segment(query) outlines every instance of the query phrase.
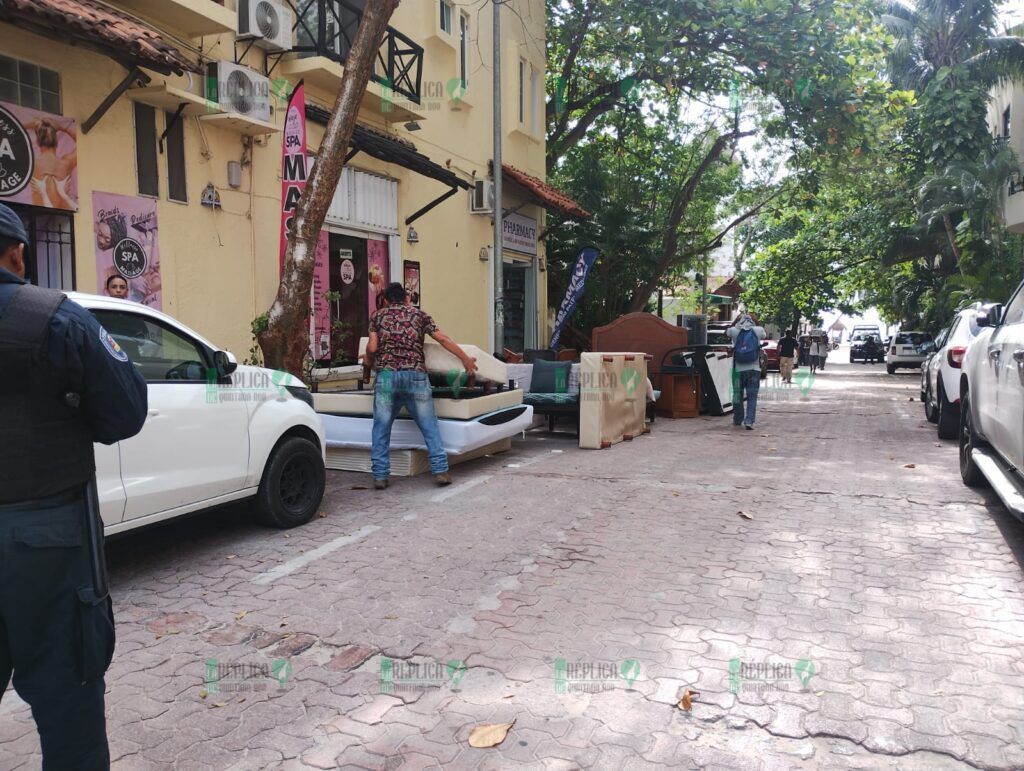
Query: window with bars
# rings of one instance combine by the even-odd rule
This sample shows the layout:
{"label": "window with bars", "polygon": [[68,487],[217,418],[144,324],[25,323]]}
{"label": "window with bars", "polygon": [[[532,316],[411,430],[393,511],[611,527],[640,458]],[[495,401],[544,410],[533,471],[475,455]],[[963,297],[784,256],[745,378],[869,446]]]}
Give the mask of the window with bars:
{"label": "window with bars", "polygon": [[21,106],[54,114],[61,114],[60,76],[56,71],[0,54],[0,100]]}
{"label": "window with bars", "polygon": [[30,240],[26,247],[26,277],[29,282],[38,286],[65,291],[75,290],[73,216],[68,213],[15,204],[11,206],[23,221]]}

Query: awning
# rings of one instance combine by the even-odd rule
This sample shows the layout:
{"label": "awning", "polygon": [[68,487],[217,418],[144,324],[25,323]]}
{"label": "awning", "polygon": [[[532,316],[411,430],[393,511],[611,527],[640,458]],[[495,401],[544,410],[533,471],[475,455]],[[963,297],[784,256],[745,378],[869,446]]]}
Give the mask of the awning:
{"label": "awning", "polygon": [[186,71],[199,71],[197,65],[187,59],[177,48],[166,42],[155,28],[97,0],[3,0],[0,4],[0,20],[49,38],[65,39],[85,45],[129,67],[140,66],[166,74],[180,74]]}
{"label": "awning", "polygon": [[572,219],[589,219],[592,215],[568,195],[538,178],[519,170],[508,164],[502,164],[504,178],[516,184],[528,192],[535,202],[546,209],[554,211]]}
{"label": "awning", "polygon": [[714,305],[727,305],[732,304],[736,299],[728,295],[710,294],[706,295],[709,304]]}
{"label": "awning", "polygon": [[[441,182],[453,188],[470,189],[472,185],[450,170],[438,164],[419,152],[413,143],[362,124],[357,123],[350,144],[353,152],[363,152],[382,161],[395,164]],[[330,116],[327,110],[315,104],[306,104],[306,114],[308,119],[325,126]]]}
{"label": "awning", "polygon": [[729,297],[730,301],[737,299],[742,293],[743,289],[734,276],[731,276],[727,281],[713,291],[713,295],[723,295]]}

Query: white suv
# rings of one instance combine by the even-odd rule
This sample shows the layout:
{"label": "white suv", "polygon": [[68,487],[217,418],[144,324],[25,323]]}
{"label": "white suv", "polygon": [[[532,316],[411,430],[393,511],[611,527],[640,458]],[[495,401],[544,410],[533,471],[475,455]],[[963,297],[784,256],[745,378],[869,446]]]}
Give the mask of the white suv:
{"label": "white suv", "polygon": [[1011,511],[1024,520],[1024,282],[1005,306],[996,306],[977,316],[978,334],[968,347],[963,363],[959,387],[961,401],[959,447],[960,470],[963,481],[970,486],[978,486],[986,479]]}
{"label": "white suv", "polygon": [[937,424],[938,437],[942,439],[952,439],[958,436],[960,401],[959,386],[962,363],[968,346],[980,331],[976,321],[978,314],[987,306],[977,303],[957,313],[949,328],[938,338],[936,350],[922,366],[922,399],[924,403],[926,416],[929,421]]}
{"label": "white suv", "polygon": [[886,353],[886,369],[889,374],[894,374],[897,368],[909,368],[918,369],[927,357],[920,349],[923,344],[932,340],[932,336],[924,332],[910,331],[904,332],[900,331],[892,338]]}
{"label": "white suv", "polygon": [[140,370],[148,384],[148,416],[140,434],[110,446],[96,444],[97,486],[105,532],[110,535],[233,501],[252,497],[258,520],[277,527],[293,527],[309,521],[318,509],[325,489],[324,430],[306,386],[291,375],[258,367],[238,366],[235,359],[171,317],[146,306],[124,300],[68,292],[68,297],[92,312]]}

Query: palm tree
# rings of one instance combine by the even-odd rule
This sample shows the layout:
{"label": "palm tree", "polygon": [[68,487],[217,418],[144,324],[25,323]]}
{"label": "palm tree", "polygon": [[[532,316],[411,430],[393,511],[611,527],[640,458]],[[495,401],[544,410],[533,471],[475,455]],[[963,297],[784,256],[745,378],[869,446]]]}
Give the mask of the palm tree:
{"label": "palm tree", "polygon": [[998,11],[1001,3],[990,0],[918,0],[914,7],[899,0],[891,0],[882,21],[896,38],[896,43],[889,57],[889,76],[895,85],[920,92],[943,68],[955,68],[962,65],[969,79],[987,87],[1008,79],[1024,79],[1024,40],[1018,28],[998,34]]}

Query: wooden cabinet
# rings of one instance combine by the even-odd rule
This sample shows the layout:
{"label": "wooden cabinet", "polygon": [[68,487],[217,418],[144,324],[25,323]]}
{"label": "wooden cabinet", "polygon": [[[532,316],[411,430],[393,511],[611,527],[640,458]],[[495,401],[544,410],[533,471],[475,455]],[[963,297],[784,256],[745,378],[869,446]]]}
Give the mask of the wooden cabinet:
{"label": "wooden cabinet", "polygon": [[656,376],[654,385],[662,392],[655,406],[658,414],[665,417],[674,418],[690,418],[699,416],[700,404],[700,384],[699,375],[671,374],[664,373]]}

